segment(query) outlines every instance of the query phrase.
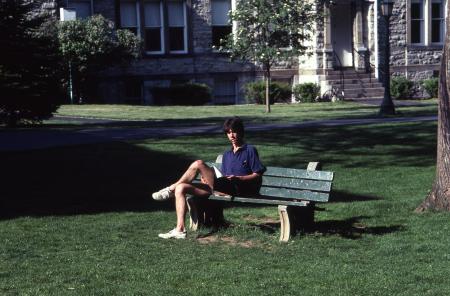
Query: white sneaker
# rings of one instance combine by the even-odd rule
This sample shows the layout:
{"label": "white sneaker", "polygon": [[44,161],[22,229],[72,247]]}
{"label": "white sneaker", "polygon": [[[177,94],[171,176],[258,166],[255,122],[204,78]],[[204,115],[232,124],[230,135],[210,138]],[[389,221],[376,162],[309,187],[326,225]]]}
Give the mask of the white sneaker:
{"label": "white sneaker", "polygon": [[178,239],[185,239],[186,237],[186,231],[180,232],[182,231],[178,231],[175,229],[172,230],[166,233],[162,233],[158,235],[160,238],[167,239],[173,238]]}
{"label": "white sneaker", "polygon": [[162,189],[157,192],[155,192],[152,194],[152,198],[155,200],[161,201],[176,197],[174,191],[172,191],[171,192],[170,187],[167,187]]}

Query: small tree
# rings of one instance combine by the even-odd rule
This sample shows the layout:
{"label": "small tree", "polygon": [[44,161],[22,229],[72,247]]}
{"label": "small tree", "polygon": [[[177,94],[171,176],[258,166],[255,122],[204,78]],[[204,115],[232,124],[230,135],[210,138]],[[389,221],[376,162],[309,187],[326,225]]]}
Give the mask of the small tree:
{"label": "small tree", "polygon": [[112,65],[119,63],[126,63],[139,57],[141,50],[141,40],[129,30],[115,30],[112,22],[100,15],[96,15],[84,20],[80,19],[62,22],[59,27],[59,32],[60,50],[66,65],[71,67],[76,96],[80,98],[86,94],[86,81],[89,76]]}
{"label": "small tree", "polygon": [[264,76],[266,87],[266,112],[270,112],[269,89],[271,74],[271,68],[278,62],[285,61],[306,53],[307,47],[304,42],[311,39],[315,22],[320,18],[319,14],[315,9],[314,1],[296,0],[239,0],[234,11],[231,12],[230,16],[232,21],[237,23],[237,28],[228,37],[221,49],[229,53],[231,58],[254,62],[262,66],[264,72]]}
{"label": "small tree", "polygon": [[44,12],[40,13],[37,9],[41,6],[43,1],[28,0],[28,1],[9,0],[0,2],[0,41],[2,53],[0,57],[0,123],[5,123],[13,127],[19,122],[39,122],[43,119],[49,118],[59,105],[60,91],[60,81],[58,49],[56,31],[52,29],[52,18]]}

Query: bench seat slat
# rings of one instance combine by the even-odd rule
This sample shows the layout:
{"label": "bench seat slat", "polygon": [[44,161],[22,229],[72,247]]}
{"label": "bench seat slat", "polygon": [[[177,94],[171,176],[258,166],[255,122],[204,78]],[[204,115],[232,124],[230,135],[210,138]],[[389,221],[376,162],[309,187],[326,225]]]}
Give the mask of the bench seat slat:
{"label": "bench seat slat", "polygon": [[297,201],[279,200],[275,200],[259,198],[236,197],[213,195],[208,198],[212,200],[223,201],[243,202],[246,203],[264,204],[277,205],[281,205],[302,206],[306,206],[308,205],[308,201]]}
{"label": "bench seat slat", "polygon": [[315,180],[332,181],[333,179],[333,172],[323,171],[311,171],[300,169],[285,168],[275,167],[267,167],[267,171],[264,174],[264,176],[287,177],[292,178],[311,179]]}
{"label": "bench seat slat", "polygon": [[316,192],[307,190],[298,190],[281,188],[265,187],[260,188],[260,194],[263,195],[281,198],[288,199],[298,199],[314,201],[319,202],[327,202],[329,199],[329,193]]}
{"label": "bench seat slat", "polygon": [[318,191],[330,192],[332,183],[329,181],[320,181],[310,180],[291,178],[286,178],[267,176],[263,176],[263,183],[262,181],[263,186],[278,187],[282,187],[296,189],[302,189]]}

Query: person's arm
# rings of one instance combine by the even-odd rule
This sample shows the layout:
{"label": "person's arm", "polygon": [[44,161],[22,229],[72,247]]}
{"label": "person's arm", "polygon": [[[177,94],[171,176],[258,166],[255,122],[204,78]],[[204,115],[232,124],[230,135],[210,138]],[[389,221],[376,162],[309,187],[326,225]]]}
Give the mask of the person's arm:
{"label": "person's arm", "polygon": [[237,176],[231,175],[226,177],[231,180],[236,179],[246,182],[254,181],[258,179],[259,178],[261,178],[261,174],[257,173],[251,173],[253,174],[242,176]]}

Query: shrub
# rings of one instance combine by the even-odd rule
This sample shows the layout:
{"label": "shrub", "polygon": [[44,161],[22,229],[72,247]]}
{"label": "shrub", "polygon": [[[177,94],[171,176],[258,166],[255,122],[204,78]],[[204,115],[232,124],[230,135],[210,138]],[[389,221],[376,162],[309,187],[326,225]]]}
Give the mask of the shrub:
{"label": "shrub", "polygon": [[430,97],[435,98],[439,97],[438,96],[439,79],[437,78],[429,78],[431,79],[427,79],[422,82],[422,86],[430,96]]}
{"label": "shrub", "polygon": [[156,87],[152,89],[152,95],[153,95],[155,104],[160,105],[166,105],[170,104],[175,105],[203,105],[211,100],[211,89],[208,85],[199,83],[186,83],[184,84],[178,84],[168,87]]}
{"label": "shrub", "polygon": [[390,88],[391,96],[395,98],[396,99],[407,99],[411,97],[414,89],[414,83],[403,76],[392,77]]}
{"label": "shrub", "polygon": [[317,97],[319,97],[320,93],[320,87],[318,84],[314,83],[302,83],[295,85],[293,91],[295,100],[298,102],[314,102]]}
{"label": "shrub", "polygon": [[[246,101],[249,103],[265,104],[265,92],[266,90],[264,81],[258,81],[252,82],[246,84],[244,88]],[[277,102],[289,102],[291,98],[292,93],[290,85],[287,83],[273,81],[270,84],[270,92],[269,94],[270,104]]]}

